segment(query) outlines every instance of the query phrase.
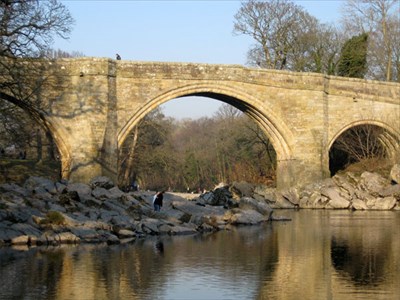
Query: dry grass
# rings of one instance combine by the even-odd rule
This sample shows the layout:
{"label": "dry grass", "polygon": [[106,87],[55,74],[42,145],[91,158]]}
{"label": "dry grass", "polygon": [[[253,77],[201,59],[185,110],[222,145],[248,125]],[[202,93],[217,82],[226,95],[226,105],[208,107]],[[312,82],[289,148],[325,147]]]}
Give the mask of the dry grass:
{"label": "dry grass", "polygon": [[355,175],[360,175],[365,171],[377,173],[383,176],[383,177],[387,177],[390,175],[390,171],[393,166],[393,162],[390,161],[386,159],[382,159],[375,158],[371,159],[367,159],[350,165],[346,167],[347,168],[338,172],[339,173],[351,172],[357,174]]}

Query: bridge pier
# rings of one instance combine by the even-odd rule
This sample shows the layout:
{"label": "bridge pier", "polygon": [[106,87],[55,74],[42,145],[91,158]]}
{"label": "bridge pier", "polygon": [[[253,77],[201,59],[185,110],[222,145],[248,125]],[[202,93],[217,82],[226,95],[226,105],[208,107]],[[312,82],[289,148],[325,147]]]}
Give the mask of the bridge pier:
{"label": "bridge pier", "polygon": [[72,163],[71,168],[69,179],[72,182],[74,182],[89,183],[92,178],[102,175],[102,168],[100,164],[94,160],[88,160],[90,161],[82,162],[76,161]]}
{"label": "bridge pier", "polygon": [[324,162],[318,159],[319,155],[313,160],[308,160],[299,158],[286,160],[277,160],[276,183],[277,189],[281,190],[295,186],[303,186],[329,177],[329,167],[328,162]]}

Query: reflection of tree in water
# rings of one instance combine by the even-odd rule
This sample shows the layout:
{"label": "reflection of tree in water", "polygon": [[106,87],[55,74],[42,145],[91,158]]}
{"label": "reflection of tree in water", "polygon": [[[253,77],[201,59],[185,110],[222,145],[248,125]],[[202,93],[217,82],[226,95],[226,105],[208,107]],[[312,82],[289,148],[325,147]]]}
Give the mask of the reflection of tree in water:
{"label": "reflection of tree in water", "polygon": [[63,265],[65,253],[62,249],[55,249],[51,251],[42,251],[38,249],[27,251],[17,251],[11,248],[5,248],[0,250],[0,281],[1,291],[0,295],[9,295],[13,299],[19,299],[26,298],[27,294],[33,299],[42,298],[45,294],[50,299],[58,290],[58,285],[63,269]]}
{"label": "reflection of tree in water", "polygon": [[350,276],[351,280],[357,285],[377,285],[384,281],[385,265],[388,252],[385,248],[369,248],[363,247],[362,243],[349,243],[349,241],[341,239],[332,238],[331,243],[331,257],[334,268],[340,273]]}

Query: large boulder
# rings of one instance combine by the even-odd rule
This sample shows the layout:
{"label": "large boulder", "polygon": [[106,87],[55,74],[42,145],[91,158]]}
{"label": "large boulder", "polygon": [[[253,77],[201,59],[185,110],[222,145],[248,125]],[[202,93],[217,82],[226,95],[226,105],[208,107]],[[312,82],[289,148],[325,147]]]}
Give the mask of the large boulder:
{"label": "large boulder", "polygon": [[219,187],[215,189],[211,192],[208,192],[200,195],[198,202],[201,204],[205,204],[215,206],[222,206],[226,205],[231,202],[232,202],[232,194],[229,190],[229,186],[222,186],[224,187]]}
{"label": "large boulder", "polygon": [[269,216],[265,216],[259,213],[258,211],[254,210],[243,210],[236,208],[229,211],[226,215],[225,219],[226,218],[230,224],[239,225],[253,225],[261,223],[261,222],[268,221]]}
{"label": "large boulder", "polygon": [[254,185],[247,182],[242,181],[240,182],[234,182],[230,185],[229,190],[231,193],[233,198],[237,200],[238,200],[243,197],[252,197],[254,189]]}
{"label": "large boulder", "polygon": [[372,209],[381,210],[390,210],[394,208],[396,204],[397,200],[392,196],[389,197],[381,198],[376,199],[375,204],[372,208]]}
{"label": "large boulder", "polygon": [[380,175],[376,173],[367,172],[363,172],[361,175],[359,183],[359,188],[367,192],[376,197],[379,196],[379,192],[390,185],[390,181],[389,183],[388,180],[384,178]]}
{"label": "large boulder", "polygon": [[265,216],[267,216],[268,221],[269,220],[271,216],[273,211],[271,207],[267,203],[258,201],[252,198],[248,197],[242,197],[240,200],[239,204],[239,208],[243,210],[248,209],[255,210],[261,214]]}

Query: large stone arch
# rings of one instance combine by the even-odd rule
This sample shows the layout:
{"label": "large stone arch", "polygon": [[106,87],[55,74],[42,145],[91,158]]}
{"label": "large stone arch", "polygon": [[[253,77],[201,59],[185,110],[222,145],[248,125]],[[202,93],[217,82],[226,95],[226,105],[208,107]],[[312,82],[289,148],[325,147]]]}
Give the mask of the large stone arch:
{"label": "large stone arch", "polygon": [[291,180],[288,170],[287,162],[293,159],[292,149],[294,141],[291,130],[276,115],[265,103],[244,92],[239,89],[221,85],[222,84],[192,84],[177,88],[161,94],[146,102],[138,111],[135,115],[131,117],[118,133],[118,149],[122,146],[129,133],[138,122],[154,109],[160,105],[170,100],[187,96],[202,96],[212,98],[229,104],[246,113],[265,133],[270,140],[275,150],[277,157],[277,186],[287,186],[287,182]]}
{"label": "large stone arch", "polygon": [[395,155],[399,155],[400,151],[400,132],[385,122],[379,120],[369,119],[363,119],[365,120],[360,120],[349,123],[342,127],[333,135],[328,144],[326,150],[325,148],[325,153],[329,153],[335,141],[346,131],[352,128],[357,126],[368,125],[372,125],[377,126],[383,128],[385,131],[385,135],[380,137],[380,138],[386,149],[389,160],[390,158],[394,162],[400,158]]}
{"label": "large stone arch", "polygon": [[68,145],[64,141],[62,137],[67,135],[62,128],[42,111],[39,110],[32,105],[7,94],[0,92],[0,98],[6,101],[8,101],[21,108],[33,118],[38,124],[44,128],[49,132],[57,147],[58,151],[60,155],[61,167],[61,178],[66,179],[70,176],[71,158],[71,152]]}

